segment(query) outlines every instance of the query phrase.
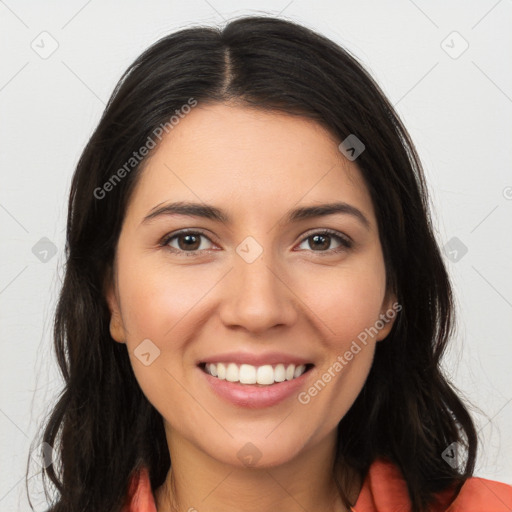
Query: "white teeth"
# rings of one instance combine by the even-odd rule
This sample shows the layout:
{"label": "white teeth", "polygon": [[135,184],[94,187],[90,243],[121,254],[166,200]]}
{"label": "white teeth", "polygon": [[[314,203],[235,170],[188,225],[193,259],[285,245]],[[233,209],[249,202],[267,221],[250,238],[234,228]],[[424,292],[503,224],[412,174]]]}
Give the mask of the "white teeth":
{"label": "white teeth", "polygon": [[286,372],[285,368],[283,364],[278,364],[274,370],[274,378],[276,382],[282,382],[287,379],[286,378]]}
{"label": "white teeth", "polygon": [[229,363],[227,367],[226,374],[225,379],[226,377],[226,380],[231,382],[235,382],[239,381],[239,369],[237,365],[233,363]]}
{"label": "white teeth", "polygon": [[[216,365],[217,367],[217,377],[220,379],[225,379],[226,377],[226,368],[224,364],[220,363]],[[209,365],[212,366],[212,365],[213,364]]]}
{"label": "white teeth", "polygon": [[207,366],[209,369],[210,374],[213,376],[217,376],[217,369],[216,365],[212,364],[208,364]]}
{"label": "white teeth", "polygon": [[305,372],[307,366],[290,364],[286,366],[283,364],[278,364],[274,367],[271,365],[265,365],[257,367],[247,364],[238,365],[234,363],[206,363],[205,368],[207,373],[222,380],[226,380],[230,382],[239,382],[242,384],[251,384],[270,385],[299,377]]}
{"label": "white teeth", "polygon": [[296,378],[303,374],[305,370],[305,365],[301,365],[296,368],[295,369],[293,377]]}
{"label": "white teeth", "polygon": [[274,371],[271,365],[265,365],[257,368],[257,383],[264,385],[269,385],[274,383]]}
{"label": "white teeth", "polygon": [[253,384],[257,383],[257,374],[256,369],[253,365],[241,364],[239,372],[239,379],[240,383],[245,384]]}

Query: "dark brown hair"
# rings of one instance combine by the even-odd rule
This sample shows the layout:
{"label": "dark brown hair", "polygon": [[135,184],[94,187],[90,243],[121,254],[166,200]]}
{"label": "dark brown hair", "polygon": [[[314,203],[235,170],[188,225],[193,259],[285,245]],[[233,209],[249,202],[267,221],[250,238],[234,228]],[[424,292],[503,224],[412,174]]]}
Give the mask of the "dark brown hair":
{"label": "dark brown hair", "polygon": [[[356,162],[363,176],[374,205],[385,262],[388,290],[392,290],[403,307],[385,343],[378,343],[371,371],[358,398],[339,424],[336,460],[353,466],[364,476],[375,457],[386,457],[399,466],[407,484],[414,512],[427,510],[437,492],[452,487],[455,493],[473,472],[478,441],[472,420],[463,402],[440,369],[440,360],[453,330],[454,314],[451,286],[433,231],[423,170],[413,144],[397,114],[377,84],[352,55],[332,41],[294,22],[268,17],[245,17],[230,22],[224,28],[198,27],[181,30],[158,41],[137,58],[120,79],[98,125],[81,156],[72,180],[68,209],[65,275],[54,323],[55,351],[66,384],[46,423],[42,440],[53,447],[59,458],[42,472],[58,490],[51,512],[117,512],[121,509],[131,475],[142,466],[148,466],[153,490],[162,485],[171,464],[161,416],[142,393],[129,362],[126,346],[112,341],[109,330],[110,315],[104,292],[112,267],[124,213],[143,163],[134,166],[101,198],[98,192],[138,149],[192,97],[199,103],[235,101],[247,106],[307,117],[325,126],[341,141],[353,133],[367,146]],[[451,466],[440,455],[451,442],[458,442],[467,452],[462,470]]]}

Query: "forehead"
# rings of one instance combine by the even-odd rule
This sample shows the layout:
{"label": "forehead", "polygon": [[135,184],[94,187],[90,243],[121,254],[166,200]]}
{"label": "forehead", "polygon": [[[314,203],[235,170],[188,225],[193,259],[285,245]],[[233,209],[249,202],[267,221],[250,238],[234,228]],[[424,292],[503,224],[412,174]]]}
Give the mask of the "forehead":
{"label": "forehead", "polygon": [[372,218],[373,212],[370,197],[357,165],[347,160],[338,149],[339,141],[328,131],[313,120],[277,112],[223,104],[203,105],[199,104],[180,120],[164,137],[143,168],[141,177],[133,194],[129,211],[141,216],[156,205],[167,201],[186,200],[218,205],[236,212],[243,210],[246,215],[273,215],[293,205],[346,201],[363,210]]}

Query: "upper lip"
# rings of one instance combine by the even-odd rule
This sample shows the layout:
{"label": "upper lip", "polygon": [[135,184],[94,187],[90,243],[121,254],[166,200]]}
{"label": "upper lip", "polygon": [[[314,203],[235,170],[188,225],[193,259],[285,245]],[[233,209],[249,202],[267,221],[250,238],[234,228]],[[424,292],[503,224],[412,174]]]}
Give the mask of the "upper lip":
{"label": "upper lip", "polygon": [[249,364],[254,366],[273,365],[281,363],[286,364],[292,364],[299,365],[312,364],[310,360],[295,355],[285,354],[287,353],[274,352],[262,354],[255,354],[240,352],[227,352],[225,353],[213,355],[200,360],[197,364],[210,363],[232,362],[239,365],[242,364]]}

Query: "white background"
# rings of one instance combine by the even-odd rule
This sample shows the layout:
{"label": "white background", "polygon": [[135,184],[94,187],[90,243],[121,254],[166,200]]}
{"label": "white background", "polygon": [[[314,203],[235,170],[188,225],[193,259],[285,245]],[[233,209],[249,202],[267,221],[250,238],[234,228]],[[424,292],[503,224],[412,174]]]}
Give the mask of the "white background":
{"label": "white background", "polygon": [[[230,18],[252,13],[280,15],[307,25],[350,49],[371,72],[397,109],[416,144],[426,170],[440,245],[456,237],[468,249],[466,254],[457,249],[457,261],[446,260],[456,290],[460,327],[444,364],[458,389],[479,409],[474,412],[481,442],[476,475],[512,483],[512,337],[512,166],[512,29],[512,0],[452,1],[401,0],[391,1],[229,1],[225,0],[161,1],[60,1],[48,2],[0,0],[0,145],[0,219],[1,233],[0,272],[1,357],[0,362],[0,511],[29,510],[24,483],[29,446],[37,427],[61,387],[51,346],[52,317],[62,275],[66,208],[70,179],[81,152],[99,119],[105,104],[122,72],[146,47],[174,30],[197,24],[222,24]],[[58,252],[43,263],[31,250],[43,236],[55,244]],[[59,44],[57,50],[44,60],[30,45],[51,49],[51,37]],[[30,481],[36,494],[41,488],[37,476]],[[44,510],[44,501],[36,501],[36,510]],[[38,36],[45,30],[52,36]]]}

